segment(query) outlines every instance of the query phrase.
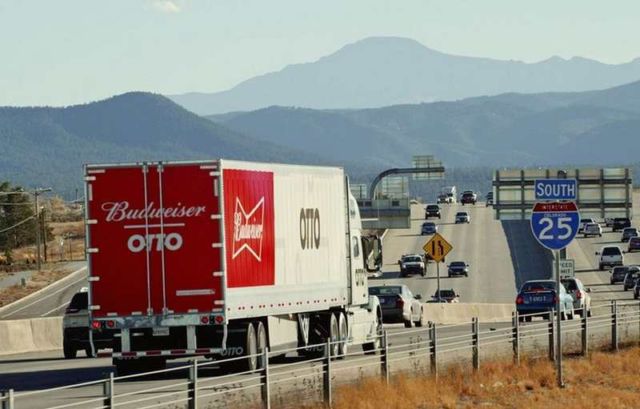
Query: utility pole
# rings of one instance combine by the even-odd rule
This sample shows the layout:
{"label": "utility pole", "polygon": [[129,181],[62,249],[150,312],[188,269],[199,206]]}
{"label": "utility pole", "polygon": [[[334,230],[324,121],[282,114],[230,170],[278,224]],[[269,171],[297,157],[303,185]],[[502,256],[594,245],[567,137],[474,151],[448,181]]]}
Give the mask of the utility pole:
{"label": "utility pole", "polygon": [[51,188],[36,188],[33,193],[34,197],[35,210],[36,230],[36,248],[37,266],[37,270],[41,272],[41,248],[40,250],[41,242],[41,221],[39,215],[39,206],[38,197],[43,193],[48,192],[52,190]]}

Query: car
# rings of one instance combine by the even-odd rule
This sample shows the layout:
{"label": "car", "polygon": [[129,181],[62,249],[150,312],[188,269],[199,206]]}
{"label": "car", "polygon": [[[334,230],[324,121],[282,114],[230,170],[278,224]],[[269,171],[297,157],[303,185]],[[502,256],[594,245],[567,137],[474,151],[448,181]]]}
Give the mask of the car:
{"label": "car", "polygon": [[408,255],[403,255],[399,261],[400,269],[400,276],[405,277],[412,274],[419,274],[425,277],[426,273],[425,263],[422,256],[418,254],[406,254]]}
{"label": "car", "polygon": [[628,272],[633,271],[640,271],[640,269],[636,266],[617,266],[612,269],[610,276],[610,284],[613,285],[619,283],[624,283],[625,278]]}
{"label": "car", "polygon": [[383,323],[404,323],[404,327],[411,328],[414,324],[417,326],[423,326],[423,318],[421,301],[421,295],[415,295],[415,297],[406,285],[394,285],[390,286],[377,286],[369,287],[369,295],[378,297],[381,306]]}
{"label": "car", "polygon": [[459,276],[463,276],[468,277],[469,269],[468,271],[469,266],[466,262],[462,261],[453,261],[447,266],[448,268],[448,277]]}
{"label": "car", "polygon": [[457,212],[455,216],[455,222],[456,224],[461,223],[470,223],[470,215],[466,212]]}
{"label": "car", "polygon": [[588,223],[584,225],[582,232],[585,238],[589,236],[597,236],[602,237],[602,227],[597,223]]}
{"label": "car", "polygon": [[542,314],[543,318],[552,319],[551,309],[555,309],[557,300],[558,292],[560,297],[560,314],[562,319],[572,319],[574,315],[573,303],[573,299],[567,292],[561,282],[559,292],[557,289],[555,280],[529,280],[522,285],[516,298],[516,309],[519,315],[524,315],[519,319],[522,321],[531,321],[534,314]]}
{"label": "car", "polygon": [[468,204],[472,204],[475,205],[477,200],[477,195],[472,191],[466,191],[462,193],[461,197],[461,201],[462,205]]}
{"label": "car", "polygon": [[586,225],[587,224],[591,223],[595,223],[595,220],[591,218],[581,218],[578,229],[578,234],[582,234]]}
{"label": "car", "polygon": [[619,230],[623,230],[624,228],[631,227],[631,222],[629,218],[623,217],[619,217],[621,218],[614,218],[612,227],[612,231],[615,232]]}
{"label": "car", "polygon": [[421,231],[421,235],[428,235],[435,234],[438,230],[438,228],[436,224],[432,222],[425,222],[422,224]]}
{"label": "car", "polygon": [[585,317],[585,313],[589,316],[591,316],[591,299],[590,292],[578,278],[571,277],[561,279],[562,284],[565,288],[567,292],[572,298],[574,311],[582,317]]}
{"label": "car", "polygon": [[632,237],[637,237],[640,235],[637,228],[633,227],[627,227],[623,229],[621,239],[622,242],[627,242]]}
{"label": "car", "polygon": [[63,328],[63,354],[65,359],[76,359],[78,350],[84,350],[88,357],[93,357],[98,349],[112,348],[113,338],[113,334],[103,331],[93,331],[93,341],[96,351],[92,350],[89,334],[90,329],[89,322],[88,299],[88,289],[84,286],[81,290],[73,295],[65,311],[62,322]]}
{"label": "car", "polygon": [[450,197],[448,195],[444,194],[440,194],[439,196],[438,194],[437,202],[438,204],[442,204],[451,203]]}
{"label": "car", "polygon": [[456,293],[453,289],[441,289],[438,291],[437,289],[432,298],[438,302],[442,302],[443,300],[448,303],[459,303],[459,299],[460,295]]}
{"label": "car", "polygon": [[609,217],[605,217],[607,218],[604,218],[604,223],[606,227],[612,227],[614,222],[614,218]]}
{"label": "car", "polygon": [[630,268],[626,274],[624,279],[623,286],[624,291],[626,291],[632,288],[634,288],[640,276],[640,270],[636,269],[632,269]]}
{"label": "car", "polygon": [[494,204],[493,192],[488,192],[485,197],[486,201],[486,203],[485,201],[487,207]]}
{"label": "car", "polygon": [[620,266],[624,265],[624,256],[622,250],[617,246],[603,246],[602,249],[594,254],[597,256],[597,262],[600,270],[604,270],[605,267],[609,267]]}
{"label": "car", "polygon": [[426,206],[425,211],[425,219],[427,219],[431,217],[436,217],[439,219],[441,218],[440,207],[436,204],[431,204]]}
{"label": "car", "polygon": [[627,252],[631,253],[632,252],[636,250],[640,250],[640,237],[631,237],[628,244],[628,248]]}

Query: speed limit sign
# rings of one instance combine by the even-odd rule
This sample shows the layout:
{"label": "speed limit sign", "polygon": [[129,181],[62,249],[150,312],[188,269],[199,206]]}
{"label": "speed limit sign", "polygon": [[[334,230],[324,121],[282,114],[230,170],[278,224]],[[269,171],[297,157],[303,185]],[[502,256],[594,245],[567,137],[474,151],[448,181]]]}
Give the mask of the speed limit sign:
{"label": "speed limit sign", "polygon": [[551,250],[560,250],[568,246],[571,241],[575,238],[579,228],[580,216],[575,202],[547,202],[545,203],[536,203],[533,209],[531,219],[531,228],[534,236],[541,245]]}

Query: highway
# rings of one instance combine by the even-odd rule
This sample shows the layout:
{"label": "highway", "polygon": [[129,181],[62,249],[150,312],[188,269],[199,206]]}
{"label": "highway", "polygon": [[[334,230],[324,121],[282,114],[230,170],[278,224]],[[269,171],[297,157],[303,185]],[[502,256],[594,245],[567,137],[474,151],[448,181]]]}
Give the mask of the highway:
{"label": "highway", "polygon": [[31,295],[0,309],[0,320],[12,320],[43,317],[62,316],[64,311],[72,296],[83,287],[88,286],[86,262],[85,261],[67,263],[63,268],[68,269],[72,272],[63,279],[56,282],[48,286],[41,290],[36,294]]}

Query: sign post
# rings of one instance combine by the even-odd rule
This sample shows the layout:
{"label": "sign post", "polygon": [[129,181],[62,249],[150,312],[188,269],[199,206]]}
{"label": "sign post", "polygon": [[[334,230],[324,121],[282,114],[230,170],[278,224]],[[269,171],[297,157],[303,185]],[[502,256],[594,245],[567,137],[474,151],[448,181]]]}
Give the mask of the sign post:
{"label": "sign post", "polygon": [[[576,236],[580,220],[578,209],[575,203],[577,188],[576,179],[541,179],[535,181],[534,186],[536,201],[548,201],[535,203],[531,217],[531,228],[534,236],[541,245],[553,251],[555,260],[556,292],[557,292],[556,311],[557,328],[556,333],[556,351],[557,381],[559,387],[564,387],[562,367],[562,344],[560,292],[561,267],[560,250],[566,248]],[[564,264],[566,270],[567,264]]]}
{"label": "sign post", "polygon": [[436,232],[433,236],[423,247],[423,249],[428,256],[436,262],[437,276],[437,290],[438,302],[442,301],[441,300],[440,291],[440,279],[439,264],[443,261],[445,257],[453,248],[451,244],[445,240],[443,236]]}

